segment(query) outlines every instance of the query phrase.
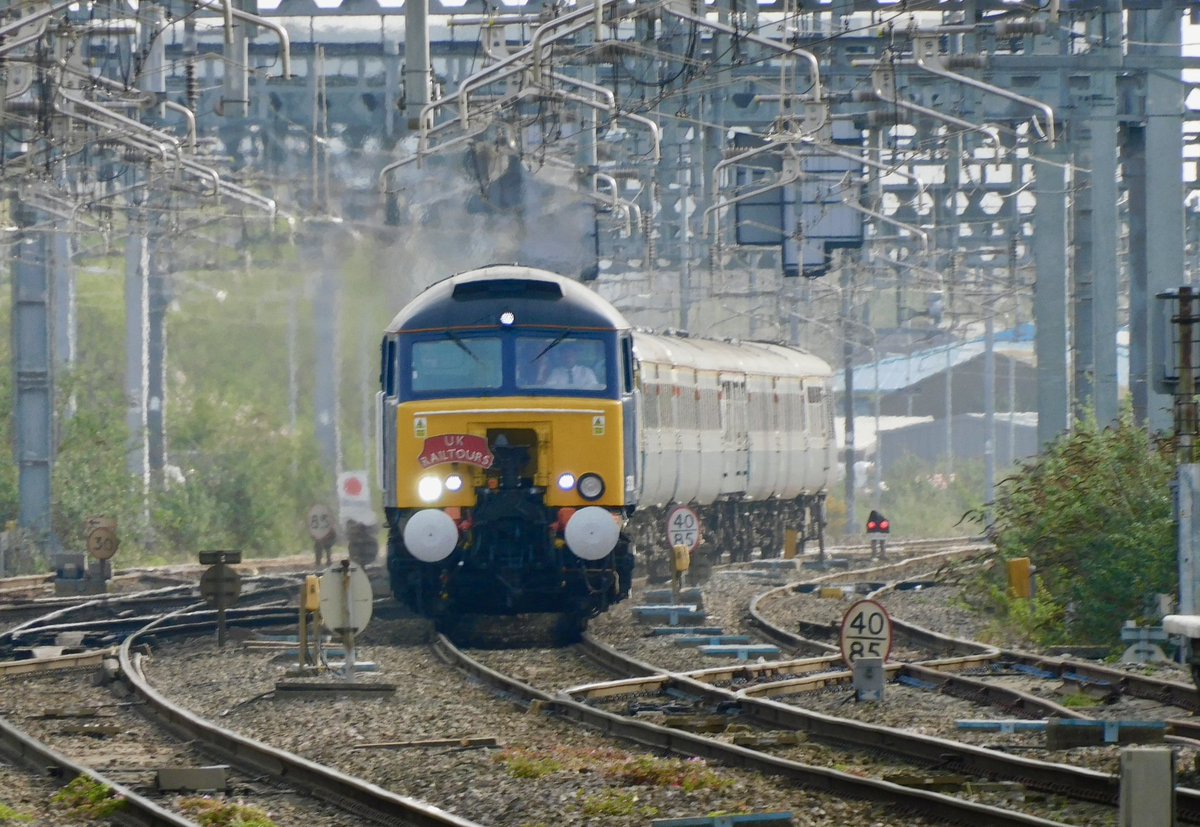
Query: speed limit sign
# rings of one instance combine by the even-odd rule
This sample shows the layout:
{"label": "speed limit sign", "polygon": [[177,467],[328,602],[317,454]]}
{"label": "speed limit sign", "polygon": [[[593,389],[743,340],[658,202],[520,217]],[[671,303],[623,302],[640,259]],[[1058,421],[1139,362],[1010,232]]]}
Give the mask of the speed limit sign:
{"label": "speed limit sign", "polygon": [[679,545],[686,546],[690,551],[694,551],[699,544],[701,525],[698,515],[691,508],[684,506],[678,506],[669,512],[666,523],[668,545],[672,547]]}
{"label": "speed limit sign", "polygon": [[858,658],[880,658],[886,660],[890,652],[893,639],[892,622],[884,607],[874,600],[864,599],[853,604],[847,611],[842,620],[840,639],[841,653],[844,661],[851,666]]}
{"label": "speed limit sign", "polygon": [[110,517],[94,516],[86,518],[85,523],[86,546],[88,553],[97,560],[107,560],[114,556],[119,546],[119,540],[116,533],[117,525],[116,520]]}
{"label": "speed limit sign", "polygon": [[88,554],[99,560],[107,560],[114,556],[119,545],[119,541],[113,529],[107,526],[99,526],[89,531],[86,540]]}
{"label": "speed limit sign", "polygon": [[311,507],[307,516],[307,528],[314,541],[323,542],[331,539],[335,534],[335,521],[332,511],[326,506],[322,504],[316,504]]}

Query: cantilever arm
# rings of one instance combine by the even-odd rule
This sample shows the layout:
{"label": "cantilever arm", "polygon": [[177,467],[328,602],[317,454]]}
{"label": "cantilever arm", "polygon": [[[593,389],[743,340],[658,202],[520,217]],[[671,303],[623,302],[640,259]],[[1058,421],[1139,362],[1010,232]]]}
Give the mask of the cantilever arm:
{"label": "cantilever arm", "polygon": [[[997,162],[1003,153],[1003,148],[1000,141],[998,130],[993,127],[976,124],[900,98],[888,96],[884,91],[884,87],[890,85],[886,80],[894,75],[890,68],[878,63],[872,74],[872,89],[870,95],[881,101],[966,130],[983,134],[992,142]],[[861,95],[860,99],[869,99],[869,95]]]}
{"label": "cantilever arm", "polygon": [[[219,0],[226,17],[226,31],[230,31],[232,25],[231,16],[271,30],[276,34],[280,42],[281,70],[281,78],[291,78],[290,41],[290,36],[283,26],[269,19],[233,7],[232,0]],[[218,4],[215,0],[193,0],[197,5],[210,10],[215,10]]]}
{"label": "cantilever arm", "polygon": [[1054,145],[1056,141],[1055,112],[1049,104],[973,78],[950,71],[942,67],[940,57],[936,51],[938,41],[929,37],[919,37],[914,42],[915,65],[932,74],[962,83],[971,87],[994,94],[1040,110],[1044,113],[1047,125],[1044,135],[1049,144]]}

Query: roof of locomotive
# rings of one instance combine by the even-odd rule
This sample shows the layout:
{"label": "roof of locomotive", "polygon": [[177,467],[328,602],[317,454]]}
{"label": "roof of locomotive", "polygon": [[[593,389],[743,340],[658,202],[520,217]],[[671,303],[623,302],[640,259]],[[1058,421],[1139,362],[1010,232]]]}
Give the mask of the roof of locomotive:
{"label": "roof of locomotive", "polygon": [[386,329],[389,334],[405,331],[446,328],[493,327],[498,325],[501,312],[512,311],[515,316],[515,326],[561,327],[603,329],[628,329],[630,325],[620,312],[594,291],[574,280],[543,270],[516,265],[493,265],[449,277],[430,286],[399,312]]}
{"label": "roof of locomotive", "polygon": [[640,361],[708,371],[724,371],[792,377],[828,377],[832,375],[831,367],[820,358],[804,351],[785,345],[756,341],[729,341],[654,334],[638,331],[634,335],[638,357]]}

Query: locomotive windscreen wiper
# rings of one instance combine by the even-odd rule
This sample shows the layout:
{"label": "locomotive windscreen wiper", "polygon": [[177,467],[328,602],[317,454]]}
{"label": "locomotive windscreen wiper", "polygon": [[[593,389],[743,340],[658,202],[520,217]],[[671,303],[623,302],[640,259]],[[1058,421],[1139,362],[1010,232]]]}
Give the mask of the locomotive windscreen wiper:
{"label": "locomotive windscreen wiper", "polygon": [[481,363],[479,357],[475,354],[471,350],[457,334],[450,330],[446,330],[444,334],[449,338],[461,349],[477,363]]}
{"label": "locomotive windscreen wiper", "polygon": [[560,334],[535,356],[532,361],[535,362],[539,360],[549,351],[561,343],[567,335],[567,331]]}

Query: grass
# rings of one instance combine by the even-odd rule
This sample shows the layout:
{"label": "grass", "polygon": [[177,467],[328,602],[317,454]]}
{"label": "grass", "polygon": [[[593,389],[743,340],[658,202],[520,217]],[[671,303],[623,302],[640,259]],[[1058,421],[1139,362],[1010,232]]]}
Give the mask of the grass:
{"label": "grass", "polygon": [[658,807],[640,804],[638,795],[630,790],[607,789],[591,794],[579,793],[580,811],[584,816],[636,816],[643,819],[655,818],[659,813]]}
{"label": "grass", "polygon": [[0,803],[0,824],[14,824],[32,821],[33,816],[20,812],[5,804]]}
{"label": "grass", "polygon": [[79,775],[52,797],[52,802],[66,809],[77,817],[93,819],[109,818],[125,808],[127,802],[108,786],[100,783],[85,775]]}
{"label": "grass", "polygon": [[714,770],[702,759],[665,758],[646,754],[632,756],[624,752],[605,748],[587,749],[558,745],[553,745],[541,750],[514,748],[506,749],[497,757],[514,777],[536,779],[559,773],[593,773],[616,786],[624,787],[641,786],[678,788],[688,792],[725,789],[733,783]]}
{"label": "grass", "polygon": [[180,801],[180,809],[203,827],[277,827],[266,812],[256,807],[207,797],[193,797]]}

